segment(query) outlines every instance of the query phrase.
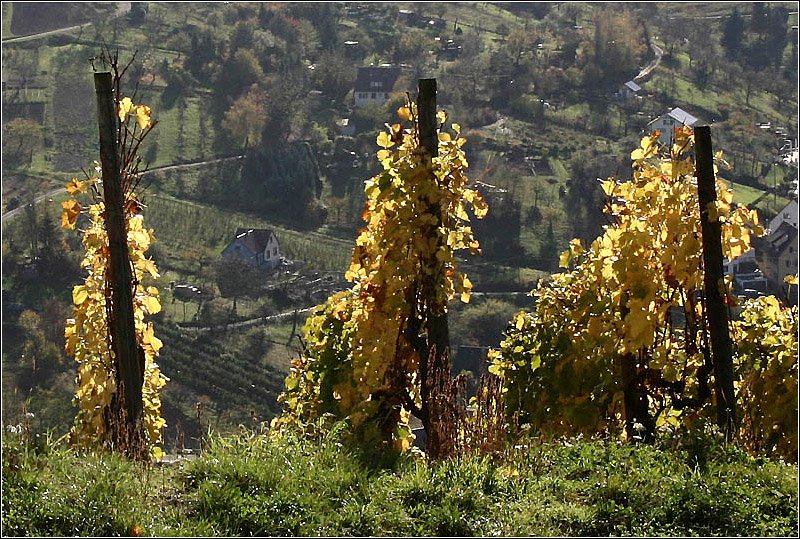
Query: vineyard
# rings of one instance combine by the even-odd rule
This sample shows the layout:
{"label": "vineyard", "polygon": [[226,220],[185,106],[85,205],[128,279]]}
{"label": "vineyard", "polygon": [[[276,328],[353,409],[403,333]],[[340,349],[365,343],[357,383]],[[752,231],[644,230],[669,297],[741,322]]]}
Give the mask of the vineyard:
{"label": "vineyard", "polygon": [[169,249],[164,249],[164,253],[179,253],[188,248],[199,245],[205,246],[217,254],[233,239],[236,228],[266,228],[274,230],[280,242],[282,253],[290,259],[302,261],[319,270],[343,272],[349,261],[352,243],[313,232],[301,232],[282,227],[260,218],[238,213],[158,194],[150,196],[147,200],[149,221],[155,232],[156,237]]}
{"label": "vineyard", "polygon": [[[693,6],[544,4],[197,4],[197,8],[138,3],[53,9],[87,24],[52,35],[11,36],[34,23],[31,7],[4,2],[4,65],[4,111],[19,116],[3,124],[4,175],[12,173],[3,238],[3,535],[210,536],[796,536],[798,532],[798,278],[796,149],[788,137],[798,106],[790,91],[799,47],[789,41],[798,14],[782,3],[694,10]],[[359,91],[369,72],[393,65],[391,89]],[[88,60],[94,83],[74,66],[95,46],[100,50]],[[633,97],[619,87],[626,79],[648,85]]]}
{"label": "vineyard", "polygon": [[[230,336],[227,343],[217,333],[194,337],[178,328],[175,324],[166,323],[159,326],[159,334],[165,345],[160,362],[163,372],[171,380],[163,395],[168,426],[166,437],[171,443],[177,433],[177,421],[186,434],[186,447],[197,447],[197,442],[190,440],[189,432],[196,438],[209,425],[220,431],[220,425],[252,424],[254,418],[261,421],[269,419],[279,413],[276,397],[282,388],[286,373],[285,366],[272,361],[268,362],[266,357],[256,361],[231,351]],[[199,401],[206,403],[202,425],[198,425],[196,405]],[[290,354],[289,349],[276,345],[280,354]],[[258,339],[263,344],[267,344],[264,337]],[[264,330],[259,328],[259,334],[264,336]]]}

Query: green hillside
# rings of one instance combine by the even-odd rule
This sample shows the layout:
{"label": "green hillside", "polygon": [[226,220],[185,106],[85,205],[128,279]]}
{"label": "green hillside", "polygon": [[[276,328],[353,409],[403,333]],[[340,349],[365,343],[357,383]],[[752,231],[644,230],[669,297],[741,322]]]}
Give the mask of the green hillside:
{"label": "green hillside", "polygon": [[[723,149],[734,170],[725,173],[741,203],[756,206],[768,220],[789,200],[798,169],[777,162],[784,140],[797,130],[797,12],[794,3],[770,2],[763,22],[749,20],[756,3],[396,3],[132,3],[131,11],[111,12],[114,6],[54,4],[40,22],[33,7],[3,3],[3,351],[4,423],[29,410],[42,418],[37,428],[66,432],[71,421],[74,365],[63,353],[63,321],[70,313],[70,289],[81,280],[79,236],[59,228],[59,188],[98,158],[95,109],[90,62],[104,43],[132,63],[122,91],[151,107],[158,124],[140,151],[151,171],[141,182],[145,219],[158,240],[151,252],[163,274],[159,283],[165,308],[156,320],[156,332],[165,335],[163,369],[172,380],[165,403],[176,421],[198,428],[194,410],[198,401],[213,410],[220,429],[233,430],[253,409],[259,418],[270,419],[279,409],[276,399],[295,349],[297,328],[285,321],[196,338],[176,325],[218,325],[309,308],[348,284],[343,281],[364,207],[363,181],[379,171],[374,138],[423,76],[438,79],[440,106],[464,128],[470,176],[492,206],[485,225],[474,224],[485,255],[464,262],[477,290],[509,294],[502,311],[530,305],[524,295],[540,277],[557,269],[559,254],[573,237],[591,241],[605,224],[597,178],[630,174],[630,154],[650,121],[677,105],[711,125],[715,149]],[[220,292],[219,255],[238,227],[274,229],[285,257],[295,263],[239,296]],[[474,346],[497,345],[503,327],[490,322],[492,311],[477,297],[472,305],[453,305],[453,343]],[[355,108],[353,91],[358,67],[387,62],[402,67],[387,104]],[[615,96],[619,87],[657,59],[655,44],[664,54],[650,75],[639,80],[642,96],[627,101]],[[9,39],[60,20],[92,23],[82,28],[19,41]],[[175,302],[169,283],[198,285],[206,293],[202,301]],[[356,133],[343,137],[336,122],[348,117]],[[744,21],[744,30],[736,34],[728,25],[736,12]],[[258,380],[234,380],[250,368]],[[215,387],[202,372],[220,373]],[[212,361],[225,356],[230,372]]]}

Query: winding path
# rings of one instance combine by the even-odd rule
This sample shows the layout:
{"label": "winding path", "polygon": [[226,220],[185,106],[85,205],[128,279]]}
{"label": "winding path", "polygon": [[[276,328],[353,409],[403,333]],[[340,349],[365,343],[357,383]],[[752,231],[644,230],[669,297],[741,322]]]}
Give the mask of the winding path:
{"label": "winding path", "polygon": [[639,74],[634,77],[633,81],[635,82],[644,81],[651,73],[660,63],[664,52],[655,42],[652,38],[650,41],[650,45],[653,50],[655,54],[655,59],[647,66],[641,70]]}

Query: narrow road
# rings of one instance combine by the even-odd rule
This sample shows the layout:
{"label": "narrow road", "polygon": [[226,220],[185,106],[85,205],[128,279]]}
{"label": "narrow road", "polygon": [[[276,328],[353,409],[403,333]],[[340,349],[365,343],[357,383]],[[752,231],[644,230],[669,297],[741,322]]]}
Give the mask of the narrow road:
{"label": "narrow road", "polygon": [[[92,22],[88,22],[81,24],[52,30],[23,36],[4,38],[1,40],[3,45],[8,44],[25,42],[57,34],[65,33],[87,27],[92,25]],[[117,10],[114,15],[114,18],[121,16],[130,11],[131,3],[129,2],[120,2]]]}
{"label": "narrow road", "polygon": [[196,333],[214,330],[235,329],[233,328],[248,327],[263,324],[285,320],[290,318],[296,314],[299,315],[307,313],[316,307],[309,307],[302,309],[294,310],[269,316],[264,316],[218,326],[186,326],[178,324],[179,328],[183,331]]}
{"label": "narrow road", "polygon": [[650,44],[656,56],[654,60],[647,66],[641,70],[639,74],[632,80],[635,82],[642,81],[648,77],[655,68],[659,65],[663,55],[663,50],[651,38]]}
{"label": "narrow road", "polygon": [[[194,167],[223,162],[240,159],[244,159],[244,155],[238,155],[210,160],[156,167],[144,172],[140,175],[145,176],[154,172],[165,171]],[[51,198],[66,191],[65,187],[61,187],[50,191],[39,196],[34,199],[34,203],[38,203],[47,198]],[[2,215],[2,221],[13,217],[23,210],[25,206],[23,205],[7,212]]]}

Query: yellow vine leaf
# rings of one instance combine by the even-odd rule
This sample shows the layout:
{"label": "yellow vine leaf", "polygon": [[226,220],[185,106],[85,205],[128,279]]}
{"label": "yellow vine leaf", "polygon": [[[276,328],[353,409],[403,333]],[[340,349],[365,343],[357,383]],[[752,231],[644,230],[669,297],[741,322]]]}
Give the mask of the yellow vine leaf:
{"label": "yellow vine leaf", "polygon": [[67,183],[65,187],[68,194],[73,195],[85,193],[91,185],[95,182],[95,178],[91,178],[84,181],[81,181],[74,177],[70,182]]}
{"label": "yellow vine leaf", "polygon": [[149,106],[144,105],[140,105],[136,107],[135,112],[137,124],[140,129],[143,130],[151,126],[151,110]]}
{"label": "yellow vine leaf", "polygon": [[72,199],[62,202],[62,210],[63,208],[61,227],[69,229],[74,229],[77,221],[77,219],[81,212],[81,205],[77,200]]}
{"label": "yellow vine leaf", "polygon": [[383,148],[389,148],[395,145],[391,139],[388,133],[382,130],[377,137],[377,145]]}
{"label": "yellow vine leaf", "polygon": [[124,122],[130,113],[134,106],[131,99],[128,97],[124,97],[119,103],[118,110],[118,114],[120,121]]}

